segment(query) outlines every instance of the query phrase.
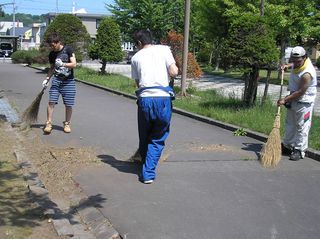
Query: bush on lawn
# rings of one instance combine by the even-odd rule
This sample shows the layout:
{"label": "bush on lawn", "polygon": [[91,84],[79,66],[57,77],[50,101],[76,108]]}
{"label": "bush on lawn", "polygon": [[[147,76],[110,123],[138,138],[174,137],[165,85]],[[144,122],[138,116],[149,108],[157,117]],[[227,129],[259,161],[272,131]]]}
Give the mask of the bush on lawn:
{"label": "bush on lawn", "polygon": [[21,63],[28,64],[32,64],[36,63],[40,64],[44,64],[48,63],[48,52],[45,50],[39,50],[33,49],[31,50],[19,50],[15,52],[11,55],[12,61],[13,63],[17,64]]}

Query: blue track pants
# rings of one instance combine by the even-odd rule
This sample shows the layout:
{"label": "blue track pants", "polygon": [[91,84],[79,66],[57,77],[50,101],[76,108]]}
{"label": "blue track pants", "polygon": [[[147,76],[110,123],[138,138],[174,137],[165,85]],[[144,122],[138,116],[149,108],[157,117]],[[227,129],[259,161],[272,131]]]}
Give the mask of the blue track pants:
{"label": "blue track pants", "polygon": [[170,97],[140,97],[137,102],[138,106],[138,119],[139,141],[139,149],[142,159],[144,162],[142,169],[142,179],[145,180],[155,179],[156,175],[156,167],[160,158],[163,149],[165,145],[165,140],[169,134],[170,123],[172,112],[172,105]]}

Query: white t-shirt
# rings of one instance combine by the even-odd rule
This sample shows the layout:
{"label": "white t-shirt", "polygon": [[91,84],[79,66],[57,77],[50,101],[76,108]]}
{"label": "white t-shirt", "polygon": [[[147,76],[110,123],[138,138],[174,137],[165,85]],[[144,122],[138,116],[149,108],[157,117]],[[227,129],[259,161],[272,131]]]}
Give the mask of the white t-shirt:
{"label": "white t-shirt", "polygon": [[[174,58],[169,47],[164,45],[151,45],[150,47],[144,48],[140,50],[132,57],[131,62],[131,74],[133,79],[138,80],[139,84],[139,88],[156,86],[160,86],[167,87],[169,84],[170,78],[168,70],[169,66],[175,62]],[[149,89],[143,91],[139,97],[152,97],[169,96],[168,92],[158,89]]]}

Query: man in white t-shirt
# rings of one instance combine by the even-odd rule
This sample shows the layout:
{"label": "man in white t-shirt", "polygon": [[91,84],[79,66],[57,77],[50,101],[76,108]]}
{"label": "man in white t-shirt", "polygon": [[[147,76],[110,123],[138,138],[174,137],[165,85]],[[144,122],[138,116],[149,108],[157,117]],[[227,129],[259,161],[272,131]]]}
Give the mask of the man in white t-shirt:
{"label": "man in white t-shirt", "polygon": [[140,30],[134,33],[134,38],[136,46],[139,50],[131,59],[131,71],[132,77],[136,82],[138,88],[137,92],[139,143],[139,151],[143,163],[141,179],[142,183],[151,184],[156,179],[156,168],[165,144],[165,140],[169,134],[170,123],[172,111],[172,104],[171,100],[173,91],[169,85],[170,79],[176,77],[178,73],[178,69],[173,56],[169,47],[162,45],[152,45],[152,33],[148,30]]}

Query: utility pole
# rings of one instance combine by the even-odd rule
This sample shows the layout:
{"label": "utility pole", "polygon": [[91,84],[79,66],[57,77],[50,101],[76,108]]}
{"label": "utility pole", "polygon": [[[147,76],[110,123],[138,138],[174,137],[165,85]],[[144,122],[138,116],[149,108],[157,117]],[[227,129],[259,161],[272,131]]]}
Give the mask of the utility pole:
{"label": "utility pole", "polygon": [[13,36],[15,36],[15,26],[16,22],[15,17],[15,8],[16,8],[15,4],[15,0],[13,0]]}
{"label": "utility pole", "polygon": [[73,1],[72,14],[75,14],[76,11],[75,6],[75,1]]}
{"label": "utility pole", "polygon": [[0,8],[2,6],[9,5],[13,5],[13,34],[15,37],[15,11],[16,7],[15,4],[15,0],[12,1],[14,2],[10,3],[6,3],[0,4]]}
{"label": "utility pole", "polygon": [[190,16],[190,4],[191,6],[190,0],[186,0],[185,3],[185,10],[184,29],[184,34],[183,53],[183,61],[182,68],[181,87],[181,96],[186,96],[186,81],[187,73],[188,55],[188,48],[189,34]]}
{"label": "utility pole", "polygon": [[56,0],[56,15],[57,15],[59,11],[58,4],[58,0]]}

